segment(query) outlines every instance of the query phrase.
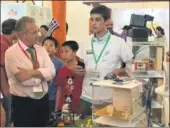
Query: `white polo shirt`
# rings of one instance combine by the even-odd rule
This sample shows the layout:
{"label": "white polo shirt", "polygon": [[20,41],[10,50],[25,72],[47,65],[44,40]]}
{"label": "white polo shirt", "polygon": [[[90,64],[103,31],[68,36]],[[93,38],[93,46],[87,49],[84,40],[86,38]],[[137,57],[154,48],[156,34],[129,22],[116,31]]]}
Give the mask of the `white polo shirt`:
{"label": "white polo shirt", "polygon": [[[92,83],[91,77],[92,79],[93,75],[92,77],[93,72],[97,72],[100,74],[98,79],[96,81],[103,80],[104,76],[113,71],[113,70],[121,67],[121,63],[124,62],[128,62],[128,63],[132,61],[133,54],[127,43],[122,39],[116,36],[112,35],[110,35],[110,38],[106,47],[103,52],[99,61],[97,64],[97,67],[96,65],[93,54],[99,55],[101,51],[101,48],[95,48],[98,45],[99,47],[103,47],[105,45],[100,45],[96,44],[99,42],[92,42],[94,43],[93,47],[94,47],[94,52],[92,49],[91,41],[92,37],[89,41],[89,42],[83,50],[84,54],[83,56],[85,63],[87,72],[84,79],[83,86],[82,96],[81,98],[90,102],[92,102],[92,86],[89,84]],[[112,91],[111,89],[98,87],[94,87],[94,91],[95,90],[93,94],[94,98],[93,101],[99,102],[105,100],[111,99],[112,97]],[[108,33],[105,35],[106,36]]]}

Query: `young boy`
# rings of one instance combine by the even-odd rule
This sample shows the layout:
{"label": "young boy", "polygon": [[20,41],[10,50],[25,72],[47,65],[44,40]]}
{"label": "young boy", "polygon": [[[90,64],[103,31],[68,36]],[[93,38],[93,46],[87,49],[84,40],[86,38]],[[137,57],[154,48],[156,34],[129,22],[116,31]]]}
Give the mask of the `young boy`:
{"label": "young boy", "polygon": [[[58,43],[56,39],[52,37],[46,37],[42,43],[43,46],[47,51],[55,67],[56,71],[56,77],[58,73],[58,71],[63,65],[62,61],[60,60],[56,57],[56,53],[58,45]],[[55,77],[53,80],[49,82],[49,88],[48,92],[49,96],[49,111],[51,115],[51,112],[55,110],[56,98],[56,93],[57,87],[56,89]]]}
{"label": "young boy", "polygon": [[[82,85],[84,76],[76,74],[73,70],[76,65],[77,67],[78,67],[80,72],[84,73],[85,71],[84,67],[84,63],[80,62],[76,57],[76,54],[79,48],[77,42],[73,41],[67,41],[62,44],[61,54],[62,60],[63,58],[64,65],[63,67],[59,69],[58,75],[56,81],[57,87],[58,87],[56,100],[57,105],[56,106],[56,110],[60,111],[61,109],[61,112],[63,108],[65,103],[67,102],[67,99],[71,100],[69,106],[71,112],[75,113],[79,113],[80,103],[80,98],[82,91]],[[78,64],[79,66],[77,66]]]}

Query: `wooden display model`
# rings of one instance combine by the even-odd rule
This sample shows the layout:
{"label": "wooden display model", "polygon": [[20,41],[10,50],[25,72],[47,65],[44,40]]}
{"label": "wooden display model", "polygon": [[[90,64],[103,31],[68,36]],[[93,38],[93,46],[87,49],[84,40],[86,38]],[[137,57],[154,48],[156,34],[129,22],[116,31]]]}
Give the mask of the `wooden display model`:
{"label": "wooden display model", "polygon": [[129,83],[121,85],[115,84],[113,84],[113,81],[109,80],[102,80],[104,81],[100,81],[92,84],[95,86],[99,86],[108,87],[113,89],[113,100],[111,104],[105,106],[105,107],[98,109],[95,108],[95,104],[93,109],[94,115],[101,116],[113,117],[116,118],[124,120],[131,120],[137,116],[142,112],[143,112],[143,107],[141,107],[141,101],[140,97],[141,93],[141,89],[142,83],[136,80],[133,80]]}

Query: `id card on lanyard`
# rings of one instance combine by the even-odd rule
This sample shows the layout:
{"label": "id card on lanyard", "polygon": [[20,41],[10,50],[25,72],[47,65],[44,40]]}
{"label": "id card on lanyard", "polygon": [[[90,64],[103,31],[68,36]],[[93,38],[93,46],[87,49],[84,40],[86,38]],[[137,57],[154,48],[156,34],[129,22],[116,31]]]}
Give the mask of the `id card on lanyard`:
{"label": "id card on lanyard", "polygon": [[[22,47],[20,43],[18,43],[19,46],[22,51],[27,58],[31,61],[33,65],[33,69],[38,69],[39,67],[39,62],[38,61],[36,49],[34,49],[35,53],[35,57],[34,62],[33,62],[28,54]],[[33,92],[34,92],[36,96],[41,96],[43,93],[44,92],[43,89],[42,85],[37,86],[33,87]]]}
{"label": "id card on lanyard", "polygon": [[111,35],[110,33],[109,35],[104,46],[101,51],[98,58],[97,57],[94,51],[94,48],[93,43],[94,43],[92,38],[91,43],[91,44],[93,56],[94,60],[96,65],[95,66],[95,70],[94,68],[91,72],[91,79],[90,77],[91,83],[96,81],[100,80],[101,75],[100,72],[99,72],[97,67],[98,63],[100,60],[107,45],[110,39]]}

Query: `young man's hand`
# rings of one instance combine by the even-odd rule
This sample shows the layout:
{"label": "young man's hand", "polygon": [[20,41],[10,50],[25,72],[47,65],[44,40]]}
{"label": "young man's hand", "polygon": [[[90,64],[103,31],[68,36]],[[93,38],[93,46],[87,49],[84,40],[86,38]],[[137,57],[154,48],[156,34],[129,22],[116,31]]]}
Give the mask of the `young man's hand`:
{"label": "young man's hand", "polygon": [[85,76],[86,71],[87,70],[83,69],[83,67],[76,65],[72,67],[71,70],[76,74],[81,76]]}
{"label": "young man's hand", "polygon": [[113,72],[116,76],[123,76],[127,75],[126,70],[126,68],[121,68],[117,69],[114,69]]}
{"label": "young man's hand", "polygon": [[112,73],[113,73],[117,76],[123,76],[130,77],[131,75],[131,69],[126,67],[127,68],[124,68],[114,69]]}

